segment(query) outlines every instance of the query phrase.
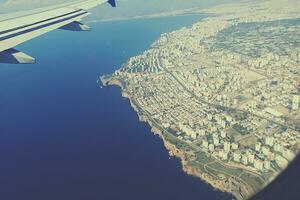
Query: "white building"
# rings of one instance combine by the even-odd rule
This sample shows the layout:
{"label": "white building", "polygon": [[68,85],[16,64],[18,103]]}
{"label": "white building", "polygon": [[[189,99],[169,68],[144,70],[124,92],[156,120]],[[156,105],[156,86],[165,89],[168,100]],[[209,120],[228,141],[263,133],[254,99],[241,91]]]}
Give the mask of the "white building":
{"label": "white building", "polygon": [[274,145],[273,149],[274,147],[274,151],[278,152],[282,152],[283,150],[283,149],[282,145],[281,145],[277,143],[275,144]]}
{"label": "white building", "polygon": [[230,150],[230,143],[226,141],[224,143],[224,151],[228,153]]}
{"label": "white building", "polygon": [[237,143],[233,143],[232,142],[231,147],[233,150],[237,150],[239,146],[238,145]]}
{"label": "white building", "polygon": [[268,170],[272,169],[271,168],[271,164],[270,161],[264,161],[264,165],[263,163],[265,169]]}
{"label": "white building", "polygon": [[241,158],[241,153],[237,152],[234,152],[233,155],[233,160],[236,162],[240,162]]}
{"label": "white building", "polygon": [[242,155],[241,161],[244,165],[248,165],[248,157],[246,155]]}
{"label": "white building", "polygon": [[206,149],[208,149],[209,143],[208,145],[208,141],[204,140],[203,139],[202,146]]}
{"label": "white building", "polygon": [[254,163],[255,156],[253,155],[255,154],[249,153],[248,152],[247,157],[249,163]]}
{"label": "white building", "polygon": [[300,97],[299,95],[295,95],[293,96],[292,105],[292,109],[294,110],[298,110],[299,109],[299,105]]}
{"label": "white building", "polygon": [[261,147],[261,143],[259,142],[258,141],[255,145],[255,149],[256,151],[260,151]]}
{"label": "white building", "polygon": [[214,151],[214,145],[213,144],[209,144],[209,151],[212,152]]}
{"label": "white building", "polygon": [[270,151],[270,149],[268,147],[264,146],[261,148],[263,154],[267,156],[269,155]]}
{"label": "white building", "polygon": [[206,134],[205,130],[200,130],[199,133],[200,136],[205,136]]}
{"label": "white building", "polygon": [[223,160],[228,160],[228,153],[223,150],[222,150],[220,151],[219,152],[219,157]]}
{"label": "white building", "polygon": [[220,140],[219,140],[218,136],[215,136],[213,139],[213,141],[214,145],[218,146],[220,144]]}
{"label": "white building", "polygon": [[275,160],[275,161],[278,165],[279,167],[283,169],[287,167],[288,163],[288,161],[283,157],[279,155],[276,155]]}
{"label": "white building", "polygon": [[227,135],[225,131],[221,131],[221,136],[222,138],[226,138]]}
{"label": "white building", "polygon": [[190,134],[192,135],[190,135],[193,140],[194,138],[194,141],[197,137],[197,135],[194,131],[193,133]]}
{"label": "white building", "polygon": [[284,149],[283,151],[283,155],[287,160],[291,160],[290,161],[294,159],[296,155],[295,154],[294,152],[289,149]]}
{"label": "white building", "polygon": [[254,167],[258,170],[262,170],[263,168],[263,162],[262,161],[258,159],[254,159]]}
{"label": "white building", "polygon": [[274,144],[274,138],[269,136],[265,138],[265,144],[271,146],[271,148]]}

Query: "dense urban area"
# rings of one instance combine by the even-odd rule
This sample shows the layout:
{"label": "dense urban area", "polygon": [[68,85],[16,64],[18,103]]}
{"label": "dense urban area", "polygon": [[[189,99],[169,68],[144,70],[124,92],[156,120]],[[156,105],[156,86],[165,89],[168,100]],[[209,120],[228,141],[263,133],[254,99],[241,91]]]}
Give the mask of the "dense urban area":
{"label": "dense urban area", "polygon": [[171,155],[175,155],[181,159],[185,171],[190,174],[201,178],[219,190],[231,193],[238,199],[247,199],[272,181],[293,159],[299,151],[300,147],[300,42],[300,5],[296,2],[292,5],[286,1],[270,0],[272,1],[257,1],[235,4],[230,4],[199,11],[201,13],[206,13],[208,17],[190,27],[185,27],[179,30],[161,35],[159,39],[152,44],[151,48],[140,55],[131,58],[118,70],[114,74],[101,77],[102,82],[106,85],[119,85],[122,89],[123,95],[129,98],[132,105],[138,113],[141,120],[150,124],[154,133],[159,134],[162,138]]}

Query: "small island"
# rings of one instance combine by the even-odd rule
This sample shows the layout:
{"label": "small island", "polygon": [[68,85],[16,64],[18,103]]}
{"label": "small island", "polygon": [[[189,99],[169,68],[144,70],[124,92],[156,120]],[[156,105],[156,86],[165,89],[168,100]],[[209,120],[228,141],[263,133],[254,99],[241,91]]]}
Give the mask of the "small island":
{"label": "small island", "polygon": [[184,171],[189,174],[200,178],[219,190],[230,193],[240,200],[247,199],[270,183],[288,164],[298,154],[300,147],[300,65],[300,18],[299,7],[296,0],[294,5],[289,1],[271,0],[228,4],[198,11],[210,16],[190,27],[185,27],[174,32],[162,34],[160,38],[152,44],[150,48],[140,55],[131,58],[118,70],[112,74],[100,77],[103,85],[118,85],[122,90],[122,95],[130,100],[131,105],[138,114],[141,121],[151,124],[152,132],[160,136],[171,155],[180,158]]}

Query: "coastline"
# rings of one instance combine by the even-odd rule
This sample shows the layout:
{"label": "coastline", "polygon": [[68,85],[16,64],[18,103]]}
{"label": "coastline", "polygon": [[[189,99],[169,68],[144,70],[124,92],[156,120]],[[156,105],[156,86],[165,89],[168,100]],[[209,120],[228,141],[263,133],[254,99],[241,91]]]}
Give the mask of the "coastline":
{"label": "coastline", "polygon": [[129,100],[131,106],[137,114],[140,122],[148,123],[151,128],[151,132],[159,137],[163,141],[164,145],[170,156],[178,158],[181,164],[183,171],[187,174],[194,177],[199,178],[207,184],[211,186],[214,190],[232,195],[238,200],[242,200],[243,198],[239,192],[233,190],[227,182],[222,180],[217,180],[212,177],[206,173],[200,171],[192,166],[188,161],[187,157],[187,153],[178,149],[175,145],[168,141],[167,137],[163,133],[147,116],[142,114],[140,108],[134,102],[134,101],[126,91],[126,85],[119,80],[106,77],[102,76],[100,80],[103,86],[118,86],[121,90],[122,97]]}
{"label": "coastline", "polygon": [[198,15],[208,16],[212,16],[215,14],[204,12],[203,13],[200,7],[198,8],[194,8],[188,9],[178,10],[167,12],[157,13],[142,15],[133,16],[125,17],[118,17],[99,19],[92,19],[85,22],[88,24],[104,22],[121,21],[133,20],[146,19],[158,18],[171,17],[179,16]]}
{"label": "coastline", "polygon": [[132,17],[122,18],[111,18],[107,19],[91,20],[87,21],[86,24],[100,23],[105,22],[123,21],[133,20],[148,19],[162,18],[171,17],[189,16],[194,15],[198,15],[209,16],[209,14],[205,13],[196,12],[194,13],[182,13],[178,14],[156,15],[145,15]]}

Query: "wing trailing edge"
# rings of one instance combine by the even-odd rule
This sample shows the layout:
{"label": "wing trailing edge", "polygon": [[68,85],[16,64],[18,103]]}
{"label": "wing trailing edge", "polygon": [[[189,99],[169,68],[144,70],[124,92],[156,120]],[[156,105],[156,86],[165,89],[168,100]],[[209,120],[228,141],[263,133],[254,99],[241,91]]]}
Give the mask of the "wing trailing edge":
{"label": "wing trailing edge", "polygon": [[0,52],[0,60],[2,63],[13,64],[34,64],[36,61],[36,59],[24,53],[13,48],[6,50],[2,52]]}
{"label": "wing trailing edge", "polygon": [[91,29],[90,27],[80,22],[76,21],[75,21],[73,22],[72,22],[64,26],[59,28],[60,29],[72,31],[90,31]]}

